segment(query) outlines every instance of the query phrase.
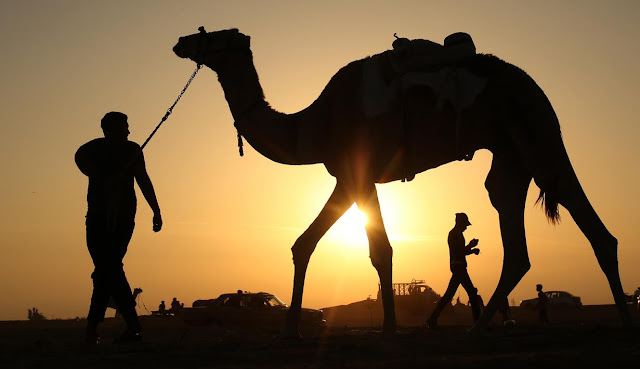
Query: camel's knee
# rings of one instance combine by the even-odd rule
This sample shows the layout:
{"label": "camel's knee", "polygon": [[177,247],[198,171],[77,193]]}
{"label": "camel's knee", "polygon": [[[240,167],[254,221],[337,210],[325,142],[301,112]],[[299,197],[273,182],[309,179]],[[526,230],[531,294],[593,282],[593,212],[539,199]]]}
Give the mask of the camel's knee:
{"label": "camel's knee", "polygon": [[391,268],[392,262],[393,250],[391,246],[387,245],[388,246],[373,250],[372,250],[370,254],[371,262],[374,267],[379,273]]}
{"label": "camel's knee", "polygon": [[618,272],[618,256],[617,247],[618,243],[616,238],[611,235],[610,234],[610,238],[605,241],[595,242],[592,244],[596,257],[601,268],[606,274],[612,273],[617,274]]}
{"label": "camel's knee", "polygon": [[531,266],[530,262],[527,257],[527,259],[519,263],[516,267],[515,279],[516,278],[518,282],[519,281],[526,275],[531,268]]}
{"label": "camel's knee", "polygon": [[519,281],[521,279],[522,279],[531,268],[531,264],[527,255],[521,257],[510,259],[506,262],[505,269],[506,273],[507,271],[507,276],[511,279]]}
{"label": "camel's knee", "polygon": [[518,257],[514,258],[510,261],[515,271],[517,276],[521,278],[530,270],[531,264],[527,253],[521,252]]}
{"label": "camel's knee", "polygon": [[594,247],[597,253],[602,255],[602,257],[608,260],[614,260],[617,264],[618,243],[617,239],[612,235],[609,234],[606,240],[603,240],[599,242],[595,241],[596,245]]}
{"label": "camel's knee", "polygon": [[312,240],[304,235],[299,237],[291,248],[294,265],[299,266],[299,265],[306,266],[308,263],[317,243]]}
{"label": "camel's knee", "polygon": [[513,263],[506,262],[508,263],[503,266],[503,271],[494,295],[503,296],[508,296],[511,292],[522,279],[530,269],[531,265],[527,257],[524,259],[517,260]]}

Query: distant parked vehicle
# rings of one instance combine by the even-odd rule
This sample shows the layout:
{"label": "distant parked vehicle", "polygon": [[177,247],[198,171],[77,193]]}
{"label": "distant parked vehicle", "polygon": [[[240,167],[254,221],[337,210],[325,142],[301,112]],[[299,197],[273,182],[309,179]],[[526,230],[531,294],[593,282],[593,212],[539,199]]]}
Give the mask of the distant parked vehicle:
{"label": "distant parked vehicle", "polygon": [[[407,283],[393,283],[392,288],[394,295],[394,300],[396,309],[402,309],[414,314],[426,314],[431,312],[436,303],[440,300],[441,296],[434,291],[431,287],[426,284],[424,280],[420,280],[412,279],[412,281]],[[380,283],[378,287],[377,301],[382,302]]]}
{"label": "distant parked vehicle", "polygon": [[[205,300],[196,300],[191,308],[184,308],[183,314],[185,323],[197,325],[218,324],[224,326],[279,326],[284,324],[288,306],[274,295],[265,292],[257,293],[232,293],[222,294],[218,298]],[[317,327],[323,327],[326,323],[322,310],[303,308],[301,312],[301,324]]]}
{"label": "distant parked vehicle", "polygon": [[[548,298],[548,308],[578,308],[582,306],[580,297],[574,296],[568,292],[562,291],[548,291],[544,292]],[[538,306],[538,298],[534,298],[532,299],[524,300],[520,302],[520,307],[533,309]]]}

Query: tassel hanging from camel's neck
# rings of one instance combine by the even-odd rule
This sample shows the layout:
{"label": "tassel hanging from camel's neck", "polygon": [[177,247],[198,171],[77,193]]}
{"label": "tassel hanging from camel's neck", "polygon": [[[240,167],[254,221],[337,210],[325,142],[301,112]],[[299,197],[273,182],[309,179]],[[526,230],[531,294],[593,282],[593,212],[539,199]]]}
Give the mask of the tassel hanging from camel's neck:
{"label": "tassel hanging from camel's neck", "polygon": [[[234,122],[234,126],[237,131],[237,139],[238,143],[239,153],[242,158],[243,154],[244,156],[242,135],[240,133],[238,129],[238,121],[242,120],[247,114],[261,104],[267,104],[263,99],[259,99],[250,105],[243,111],[238,115]],[[234,113],[234,119],[236,116]]]}
{"label": "tassel hanging from camel's neck", "polygon": [[243,146],[243,142],[241,134],[238,131],[237,133],[237,138],[238,142],[239,154],[241,157],[244,155]]}

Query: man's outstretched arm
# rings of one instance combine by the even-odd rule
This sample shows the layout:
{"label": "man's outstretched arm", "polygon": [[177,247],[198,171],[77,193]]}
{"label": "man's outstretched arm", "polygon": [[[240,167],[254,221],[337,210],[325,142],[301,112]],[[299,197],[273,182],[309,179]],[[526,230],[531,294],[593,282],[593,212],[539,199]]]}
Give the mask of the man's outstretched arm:
{"label": "man's outstretched arm", "polygon": [[153,185],[144,165],[144,161],[142,159],[142,164],[138,166],[138,167],[135,173],[135,178],[142,193],[153,212],[153,229],[156,233],[161,230],[163,224],[160,210],[154,189]]}

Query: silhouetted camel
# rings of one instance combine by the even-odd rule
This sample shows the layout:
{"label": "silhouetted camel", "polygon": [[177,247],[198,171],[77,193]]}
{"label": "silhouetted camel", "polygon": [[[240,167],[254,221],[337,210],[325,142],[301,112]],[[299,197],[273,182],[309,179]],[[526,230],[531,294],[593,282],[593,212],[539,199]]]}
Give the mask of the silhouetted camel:
{"label": "silhouetted camel", "polygon": [[[283,114],[272,109],[266,101],[253,63],[249,37],[233,29],[181,37],[173,50],[179,56],[207,66],[217,73],[238,130],[259,153],[276,162],[293,165],[322,163],[337,180],[336,187],[319,215],[292,246],[295,269],[291,304],[283,332],[283,336],[297,336],[305,275],[309,260],[320,238],[354,202],[369,216],[366,231],[369,239],[371,260],[379,275],[384,309],[383,334],[393,333],[396,329],[392,283],[392,250],[384,227],[375,184],[412,178],[417,173],[463,158],[469,159],[477,149],[489,149],[493,154],[493,161],[485,185],[492,204],[498,210],[504,250],[502,273],[496,289],[473,330],[485,328],[498,307],[530,268],[525,237],[524,216],[525,199],[531,179],[535,180],[549,220],[554,223],[559,219],[557,205],[562,204],[569,212],[589,241],[608,280],[623,323],[628,326],[631,322],[618,272],[617,241],[607,230],[590,204],[575,174],[563,144],[559,123],[552,107],[544,93],[524,71],[491,55],[475,54],[456,60],[454,65],[444,69],[430,64],[420,69],[421,62],[394,67],[393,50],[350,63],[334,75],[319,97],[308,107],[294,114]],[[452,92],[447,80],[470,86]],[[416,73],[415,79],[430,80],[423,83],[412,82],[403,68]],[[399,81],[405,83],[403,88],[393,90]]]}

